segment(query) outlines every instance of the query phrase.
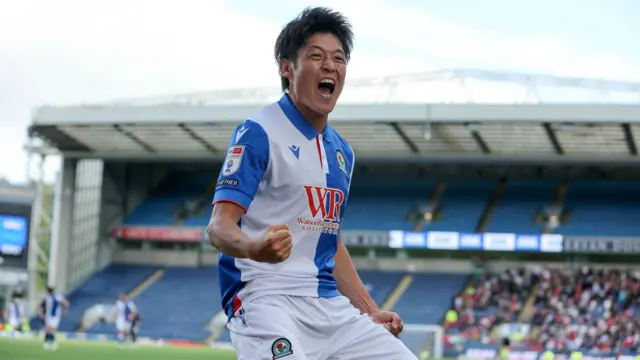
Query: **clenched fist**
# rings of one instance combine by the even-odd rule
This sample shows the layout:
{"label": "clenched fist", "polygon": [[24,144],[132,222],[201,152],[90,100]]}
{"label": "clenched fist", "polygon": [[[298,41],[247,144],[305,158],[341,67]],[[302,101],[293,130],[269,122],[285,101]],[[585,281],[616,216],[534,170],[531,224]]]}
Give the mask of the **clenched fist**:
{"label": "clenched fist", "polygon": [[288,225],[273,225],[268,228],[263,239],[260,240],[253,244],[250,250],[250,259],[258,262],[277,263],[282,262],[290,256],[292,248],[292,235],[288,229]]}

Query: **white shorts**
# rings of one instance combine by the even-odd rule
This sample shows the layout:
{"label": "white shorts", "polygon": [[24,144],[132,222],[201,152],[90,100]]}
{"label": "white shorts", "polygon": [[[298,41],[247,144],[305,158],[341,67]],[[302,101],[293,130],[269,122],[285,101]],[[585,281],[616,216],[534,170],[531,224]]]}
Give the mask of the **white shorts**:
{"label": "white shorts", "polygon": [[301,297],[280,295],[267,295],[243,304],[241,314],[231,319],[228,325],[231,335],[231,339],[239,360],[417,360],[416,356],[399,340],[386,330],[383,325],[375,324],[368,315],[363,315],[343,296],[332,298]]}
{"label": "white shorts", "polygon": [[47,328],[51,328],[55,330],[57,330],[57,329],[59,326],[61,319],[60,317],[46,317],[45,320],[45,327]]}
{"label": "white shorts", "polygon": [[131,322],[123,319],[118,319],[116,322],[116,328],[118,332],[128,332],[131,328]]}

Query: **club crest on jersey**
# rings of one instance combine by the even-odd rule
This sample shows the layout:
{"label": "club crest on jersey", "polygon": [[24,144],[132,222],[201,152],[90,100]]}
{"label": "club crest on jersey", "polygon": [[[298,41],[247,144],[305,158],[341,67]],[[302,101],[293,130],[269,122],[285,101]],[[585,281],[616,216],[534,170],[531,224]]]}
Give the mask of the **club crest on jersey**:
{"label": "club crest on jersey", "polygon": [[293,354],[293,349],[292,351],[291,343],[288,339],[284,338],[279,338],[273,342],[271,349],[274,360],[282,358]]}
{"label": "club crest on jersey", "polygon": [[297,218],[298,223],[303,231],[307,231],[322,232],[332,234],[337,234],[339,229],[341,218],[341,205],[345,200],[345,196],[343,191],[339,189],[321,187],[308,185],[303,186],[308,202],[308,209],[310,213],[311,217],[301,216]]}
{"label": "club crest on jersey", "polygon": [[340,150],[338,150],[337,149],[336,154],[338,165],[340,169],[341,170],[347,174],[349,174],[348,173],[346,169],[346,161],[344,157],[344,156]]}
{"label": "club crest on jersey", "polygon": [[242,161],[245,148],[243,145],[236,145],[229,148],[228,152],[223,165],[222,174],[224,176],[228,176],[232,175],[238,171],[240,167]]}

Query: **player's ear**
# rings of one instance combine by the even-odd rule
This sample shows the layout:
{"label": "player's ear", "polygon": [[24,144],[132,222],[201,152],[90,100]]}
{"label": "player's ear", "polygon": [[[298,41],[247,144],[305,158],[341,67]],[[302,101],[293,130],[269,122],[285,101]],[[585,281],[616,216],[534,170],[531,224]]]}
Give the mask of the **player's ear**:
{"label": "player's ear", "polygon": [[285,59],[284,59],[279,62],[279,71],[281,76],[287,78],[291,81],[291,80],[293,76],[293,62],[289,60]]}

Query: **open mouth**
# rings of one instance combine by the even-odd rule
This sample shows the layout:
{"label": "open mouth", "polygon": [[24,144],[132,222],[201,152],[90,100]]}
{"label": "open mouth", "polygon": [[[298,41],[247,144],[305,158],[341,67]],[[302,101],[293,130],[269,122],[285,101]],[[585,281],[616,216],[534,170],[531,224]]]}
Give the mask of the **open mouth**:
{"label": "open mouth", "polygon": [[321,95],[326,96],[332,95],[335,89],[335,84],[334,80],[330,79],[323,79],[319,82],[318,87],[318,89],[321,94]]}

